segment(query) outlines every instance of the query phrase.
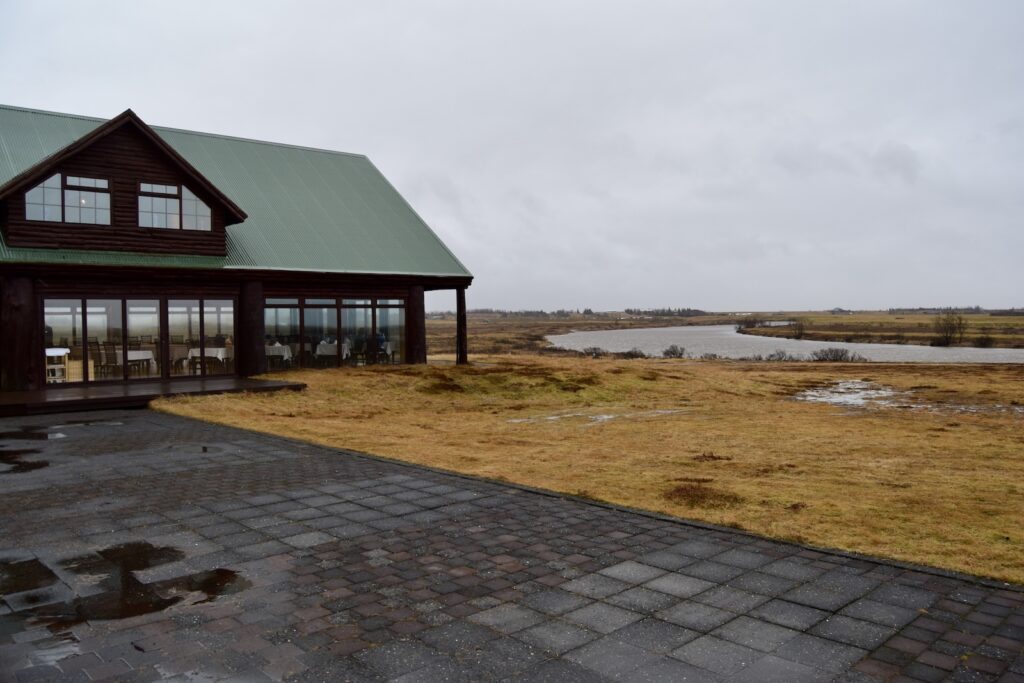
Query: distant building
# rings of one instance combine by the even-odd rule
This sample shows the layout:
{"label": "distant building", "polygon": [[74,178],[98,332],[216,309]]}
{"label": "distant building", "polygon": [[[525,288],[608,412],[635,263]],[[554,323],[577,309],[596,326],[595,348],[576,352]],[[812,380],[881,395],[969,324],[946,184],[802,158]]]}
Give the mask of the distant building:
{"label": "distant building", "polygon": [[269,368],[425,362],[424,291],[454,288],[459,306],[458,360],[466,361],[465,292],[473,277],[365,156],[148,126],[130,110],[110,120],[0,106],[0,327],[4,352],[0,356],[0,387],[11,391],[53,385],[259,374]]}

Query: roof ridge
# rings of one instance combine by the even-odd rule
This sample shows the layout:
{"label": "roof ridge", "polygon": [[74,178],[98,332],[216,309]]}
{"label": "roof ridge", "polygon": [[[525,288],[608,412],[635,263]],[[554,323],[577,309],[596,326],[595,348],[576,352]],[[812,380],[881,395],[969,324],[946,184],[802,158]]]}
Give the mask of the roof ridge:
{"label": "roof ridge", "polygon": [[[368,159],[367,155],[363,154],[295,144],[235,136],[165,126],[151,125],[153,130],[244,142],[305,151],[309,151]],[[0,109],[38,114],[102,123],[111,119],[105,118],[24,107],[0,103]]]}

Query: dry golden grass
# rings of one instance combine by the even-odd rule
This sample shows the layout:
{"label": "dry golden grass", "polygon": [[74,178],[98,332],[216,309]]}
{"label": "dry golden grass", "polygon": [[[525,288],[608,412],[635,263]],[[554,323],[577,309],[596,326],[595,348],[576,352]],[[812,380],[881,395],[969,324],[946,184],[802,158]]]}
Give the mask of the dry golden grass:
{"label": "dry golden grass", "polygon": [[[804,339],[819,341],[838,341],[876,343],[895,343],[929,345],[935,337],[933,314],[917,313],[896,313],[876,312],[833,315],[826,312],[794,312],[771,316],[777,319],[799,319],[805,323]],[[966,323],[963,339],[955,342],[954,346],[982,346],[986,344],[993,347],[1024,348],[1024,316],[994,316],[987,314],[965,314],[964,318]],[[748,329],[745,333],[774,337],[792,337],[793,331],[792,327],[767,327]]]}
{"label": "dry golden grass", "polygon": [[[1024,415],[1015,409],[1024,403],[1024,366],[771,364],[653,360],[624,361],[549,357],[477,357],[473,366],[405,366],[294,372],[273,376],[308,382],[306,392],[165,399],[154,404],[160,410],[487,477],[496,478],[744,529],[771,536],[932,565],[1024,583]],[[884,408],[848,409],[793,400],[794,393],[842,379],[865,379],[911,392],[915,400],[935,406],[918,410]]]}

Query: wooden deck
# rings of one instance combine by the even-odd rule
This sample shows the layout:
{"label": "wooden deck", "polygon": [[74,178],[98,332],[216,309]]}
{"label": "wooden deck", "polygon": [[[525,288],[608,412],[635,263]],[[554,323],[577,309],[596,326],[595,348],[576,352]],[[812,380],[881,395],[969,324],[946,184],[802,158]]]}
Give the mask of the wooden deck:
{"label": "wooden deck", "polygon": [[67,386],[54,386],[39,390],[15,392],[0,392],[0,417],[62,412],[71,412],[104,409],[145,407],[151,400],[163,396],[186,395],[204,395],[222,393],[279,391],[284,390],[303,390],[306,385],[301,383],[270,380],[261,380],[231,377],[182,379],[170,381],[141,381],[122,384]]}

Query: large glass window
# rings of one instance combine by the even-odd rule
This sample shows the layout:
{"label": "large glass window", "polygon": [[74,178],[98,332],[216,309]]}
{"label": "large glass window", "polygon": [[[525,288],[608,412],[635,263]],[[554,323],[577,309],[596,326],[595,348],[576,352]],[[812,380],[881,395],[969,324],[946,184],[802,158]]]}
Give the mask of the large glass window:
{"label": "large glass window", "polygon": [[302,364],[306,367],[330,367],[339,365],[339,345],[337,331],[337,314],[336,301],[332,299],[306,299],[303,311],[303,329],[304,343]]}
{"label": "large glass window", "polygon": [[86,347],[89,370],[89,380],[119,380],[124,378],[123,347],[122,301],[118,299],[110,300],[89,299],[86,303],[87,349]]}
{"label": "large glass window", "polygon": [[127,360],[130,379],[150,379],[160,377],[161,348],[160,341],[160,302],[156,300],[128,300],[126,305],[127,311],[127,337],[128,341]]}
{"label": "large glass window", "polygon": [[373,330],[373,312],[371,300],[345,299],[341,311],[341,330],[343,362],[355,365],[373,362],[374,347]]}
{"label": "large glass window", "polygon": [[211,211],[208,205],[201,200],[186,187],[182,185],[182,228],[186,230],[210,231],[212,227],[211,220]]}
{"label": "large glass window", "polygon": [[289,368],[298,363],[300,333],[298,299],[268,299],[264,312],[265,316],[265,349],[268,365],[270,370]]}
{"label": "large glass window", "polygon": [[198,375],[202,373],[201,327],[200,304],[199,300],[182,300],[168,300],[168,328],[170,374],[173,376]]}
{"label": "large glass window", "polygon": [[108,180],[71,176],[63,178],[61,174],[55,174],[27,192],[25,196],[26,216],[27,220],[89,224],[110,225],[110,194],[107,190],[109,185]]}
{"label": "large glass window", "polygon": [[138,222],[140,227],[153,228],[181,229],[199,231],[210,231],[212,227],[212,215],[209,206],[185,186],[144,183],[140,183],[138,201]]}
{"label": "large glass window", "polygon": [[81,300],[45,299],[44,304],[44,346],[46,375],[45,380],[47,384],[64,383],[75,383],[84,381],[83,314]]}
{"label": "large glass window", "polygon": [[234,303],[230,300],[205,300],[203,304],[203,317],[205,341],[203,347],[203,352],[205,367],[205,374],[210,375],[232,374],[234,370]]}
{"label": "large glass window", "polygon": [[404,358],[405,332],[405,311],[402,300],[379,300],[378,304],[376,321],[377,335],[377,362],[384,363],[402,363]]}

